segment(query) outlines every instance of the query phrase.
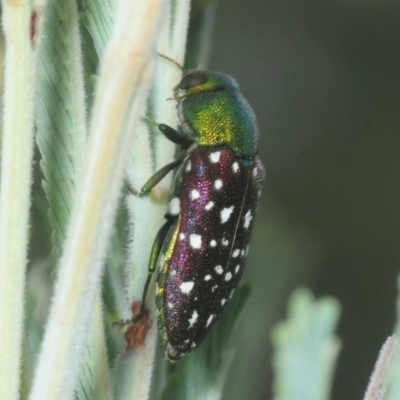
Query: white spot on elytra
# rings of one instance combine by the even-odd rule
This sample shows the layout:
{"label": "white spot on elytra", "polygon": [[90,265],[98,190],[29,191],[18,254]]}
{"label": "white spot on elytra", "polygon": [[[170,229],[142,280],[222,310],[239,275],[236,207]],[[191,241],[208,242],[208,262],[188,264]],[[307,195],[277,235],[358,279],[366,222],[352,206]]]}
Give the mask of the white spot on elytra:
{"label": "white spot on elytra", "polygon": [[194,324],[195,324],[197,320],[199,315],[198,314],[196,310],[194,310],[190,319],[189,320],[189,328],[192,328]]}
{"label": "white spot on elytra", "polygon": [[229,244],[229,240],[228,240],[225,238],[223,238],[221,242],[223,246],[228,246]]}
{"label": "white spot on elytra", "polygon": [[179,198],[175,197],[171,199],[169,203],[169,214],[174,215],[178,215],[180,212],[180,202]]}
{"label": "white spot on elytra", "polygon": [[211,314],[208,319],[207,322],[206,327],[208,327],[211,323],[213,320],[215,316],[214,314]]}
{"label": "white spot on elytra", "polygon": [[258,173],[258,169],[256,166],[253,170],[253,176],[256,177]]}
{"label": "white spot on elytra", "polygon": [[233,273],[229,272],[225,275],[225,281],[227,281],[231,280],[232,276],[232,274]]}
{"label": "white spot on elytra", "polygon": [[229,296],[229,300],[230,299],[232,298],[235,290],[233,288]]}
{"label": "white spot on elytra", "polygon": [[171,269],[170,275],[172,276],[176,276],[177,272],[174,268],[172,271]]}
{"label": "white spot on elytra", "polygon": [[248,210],[247,213],[246,212],[244,219],[245,217],[244,228],[248,229],[250,225],[250,223],[253,218],[252,213],[251,215],[251,210]]}
{"label": "white spot on elytra", "polygon": [[238,273],[240,269],[240,265],[238,264],[235,268],[235,273]]}
{"label": "white spot on elytra", "polygon": [[214,202],[213,201],[209,201],[205,206],[205,210],[208,211],[214,206]]}
{"label": "white spot on elytra", "polygon": [[192,342],[191,347],[191,348],[195,348],[197,344],[194,342]]}
{"label": "white spot on elytra", "polygon": [[222,211],[220,213],[221,223],[223,223],[227,222],[231,215],[234,209],[234,206],[230,206],[232,207],[222,209]]}
{"label": "white spot on elytra", "polygon": [[215,271],[218,273],[216,274],[221,274],[223,273],[223,269],[221,265],[217,265],[215,268]]}
{"label": "white spot on elytra", "polygon": [[202,239],[201,235],[197,234],[191,234],[190,237],[190,246],[194,249],[201,249]]}
{"label": "white spot on elytra", "polygon": [[199,198],[200,196],[200,192],[198,190],[194,189],[190,192],[190,198],[191,200],[195,200]]}
{"label": "white spot on elytra", "polygon": [[235,249],[232,254],[233,259],[234,258],[237,258],[239,256],[240,252],[240,251],[239,249]]}
{"label": "white spot on elytra", "polygon": [[205,281],[209,281],[212,277],[211,275],[207,274],[204,278]]}
{"label": "white spot on elytra", "polygon": [[244,248],[241,252],[241,253],[242,258],[245,254],[245,252]]}
{"label": "white spot on elytra", "polygon": [[224,304],[225,304],[227,300],[224,298],[221,300],[221,305],[224,306]]}
{"label": "white spot on elytra", "polygon": [[173,307],[173,303],[169,302],[168,303],[168,308],[172,309]]}
{"label": "white spot on elytra", "polygon": [[191,162],[189,159],[186,164],[185,171],[189,172],[191,169]]}
{"label": "white spot on elytra", "polygon": [[180,289],[182,293],[188,294],[192,290],[194,286],[194,282],[192,281],[187,281],[189,282],[184,282],[180,285]]}
{"label": "white spot on elytra", "polygon": [[212,247],[216,247],[216,246],[217,243],[214,239],[210,241],[210,246]]}
{"label": "white spot on elytra", "polygon": [[179,236],[179,240],[184,240],[185,238],[185,234],[184,233],[180,233]]}
{"label": "white spot on elytra", "polygon": [[234,162],[232,165],[232,169],[234,173],[237,173],[239,170],[239,166],[238,162]]}
{"label": "white spot on elytra", "polygon": [[209,156],[210,162],[212,163],[216,163],[220,160],[221,152],[222,151],[218,151],[211,153]]}
{"label": "white spot on elytra", "polygon": [[216,285],[212,287],[212,292],[214,292],[218,287],[218,285]]}
{"label": "white spot on elytra", "polygon": [[216,180],[215,180],[214,184],[214,188],[218,190],[223,186],[223,184],[222,180],[218,179]]}

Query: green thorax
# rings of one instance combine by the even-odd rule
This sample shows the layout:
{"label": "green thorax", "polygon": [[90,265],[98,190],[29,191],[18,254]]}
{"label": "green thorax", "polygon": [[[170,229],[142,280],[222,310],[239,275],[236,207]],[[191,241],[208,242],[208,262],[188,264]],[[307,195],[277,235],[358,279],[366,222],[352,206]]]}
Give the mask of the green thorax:
{"label": "green thorax", "polygon": [[228,75],[212,72],[207,72],[196,70],[187,70],[184,75],[179,85],[174,89],[175,97],[178,102],[178,113],[180,122],[184,132],[191,136],[199,145],[207,146],[224,145],[228,146],[240,156],[246,158],[253,158],[258,152],[258,132],[255,115],[250,106],[240,92],[236,81]]}

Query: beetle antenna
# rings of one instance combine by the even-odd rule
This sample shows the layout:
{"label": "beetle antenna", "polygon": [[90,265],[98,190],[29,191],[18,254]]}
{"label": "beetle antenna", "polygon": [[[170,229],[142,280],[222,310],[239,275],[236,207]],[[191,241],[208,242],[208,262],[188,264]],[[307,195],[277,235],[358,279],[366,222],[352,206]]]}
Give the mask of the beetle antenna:
{"label": "beetle antenna", "polygon": [[157,52],[158,55],[163,58],[169,61],[175,65],[182,71],[184,71],[184,69],[182,65],[175,60],[161,53]]}

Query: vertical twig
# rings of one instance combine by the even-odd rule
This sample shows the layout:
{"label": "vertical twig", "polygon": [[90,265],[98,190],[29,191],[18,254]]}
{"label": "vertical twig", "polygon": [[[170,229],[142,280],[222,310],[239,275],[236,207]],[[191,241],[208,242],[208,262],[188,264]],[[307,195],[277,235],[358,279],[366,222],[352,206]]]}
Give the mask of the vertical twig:
{"label": "vertical twig", "polygon": [[[134,196],[128,196],[128,210],[130,218],[130,232],[131,246],[129,250],[128,271],[129,280],[128,295],[130,302],[141,300],[143,288],[147,275],[147,268],[150,251],[155,235],[162,224],[165,211],[165,200],[169,189],[171,175],[168,179],[164,179],[154,197],[146,198],[138,198]],[[145,346],[121,361],[119,368],[116,398],[124,399],[146,399],[149,394],[157,334],[155,304],[154,299],[151,295],[154,287],[150,286],[149,307],[152,324],[146,338]],[[172,160],[174,154],[175,146],[159,134],[154,139],[155,146],[154,163],[152,161],[152,154],[147,129],[143,125],[139,128],[130,123],[132,129],[139,129],[133,148],[132,162],[128,170],[128,174],[131,186],[138,190],[146,181],[154,171]],[[190,0],[168,1],[169,6],[162,18],[162,25],[157,42],[157,50],[183,64],[188,25]],[[166,99],[171,97],[173,87],[179,82],[181,75],[181,70],[168,61],[158,57],[156,61],[157,66],[152,91],[151,103],[154,120],[174,126],[177,122],[175,103]]]}
{"label": "vertical twig", "polygon": [[390,370],[397,358],[398,354],[398,340],[396,335],[392,335],[386,340],[381,349],[379,355],[378,359],[375,365],[374,370],[372,375],[365,395],[363,400],[383,400],[386,392],[389,375]]}
{"label": "vertical twig", "polygon": [[19,391],[24,299],[25,273],[27,255],[33,146],[33,127],[34,115],[33,111],[35,54],[31,41],[31,22],[33,14],[32,2],[28,0],[12,1],[2,0],[2,8],[6,50],[5,61],[4,116],[3,129],[0,200],[0,349],[2,360],[2,371],[0,375],[0,399],[17,399]]}

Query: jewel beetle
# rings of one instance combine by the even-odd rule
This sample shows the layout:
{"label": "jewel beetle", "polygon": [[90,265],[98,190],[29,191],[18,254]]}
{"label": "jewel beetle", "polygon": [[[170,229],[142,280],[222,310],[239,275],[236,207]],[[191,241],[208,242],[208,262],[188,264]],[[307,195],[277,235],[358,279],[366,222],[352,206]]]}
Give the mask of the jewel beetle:
{"label": "jewel beetle", "polygon": [[149,264],[149,275],[145,285],[142,304],[144,303],[152,274],[157,268],[157,289],[156,302],[158,313],[158,325],[162,338],[166,358],[171,361],[177,361],[198,346],[206,336],[231,297],[242,275],[248,250],[256,210],[264,180],[264,167],[258,156],[258,145],[259,135],[254,112],[240,92],[237,82],[226,74],[193,69],[184,71],[180,83],[173,89],[180,129],[176,130],[164,124],[154,123],[167,138],[182,147],[182,155],[155,173],[140,190],[140,197],[149,194],[154,186],[173,169],[177,169],[166,215],[166,221],[157,234],[152,249]]}

